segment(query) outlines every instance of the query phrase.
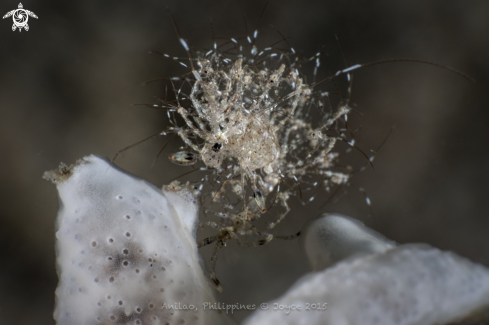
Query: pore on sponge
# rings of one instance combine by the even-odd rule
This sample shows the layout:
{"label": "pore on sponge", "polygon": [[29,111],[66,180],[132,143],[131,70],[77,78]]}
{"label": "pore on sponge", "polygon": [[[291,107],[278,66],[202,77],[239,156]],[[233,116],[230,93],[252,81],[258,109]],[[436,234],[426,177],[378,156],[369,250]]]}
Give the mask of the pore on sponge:
{"label": "pore on sponge", "polygon": [[56,236],[57,264],[59,282],[56,292],[56,305],[54,316],[58,324],[132,324],[136,325],[153,324],[188,324],[219,323],[221,319],[217,313],[201,310],[202,302],[214,302],[213,294],[200,265],[194,233],[198,209],[195,199],[188,193],[181,194],[167,190],[167,194],[172,197],[171,202],[159,189],[144,181],[121,171],[104,159],[92,155],[81,160],[73,167],[62,166],[59,171],[49,172],[44,176],[56,183],[59,194],[60,208],[58,215]]}

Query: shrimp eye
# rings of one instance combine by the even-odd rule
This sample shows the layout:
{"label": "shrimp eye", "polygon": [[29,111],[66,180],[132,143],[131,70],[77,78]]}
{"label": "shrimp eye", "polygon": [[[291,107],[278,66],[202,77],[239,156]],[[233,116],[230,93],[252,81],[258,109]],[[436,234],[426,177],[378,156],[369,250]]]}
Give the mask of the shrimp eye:
{"label": "shrimp eye", "polygon": [[212,146],[212,150],[216,152],[219,151],[222,147],[222,145],[218,143],[216,143]]}

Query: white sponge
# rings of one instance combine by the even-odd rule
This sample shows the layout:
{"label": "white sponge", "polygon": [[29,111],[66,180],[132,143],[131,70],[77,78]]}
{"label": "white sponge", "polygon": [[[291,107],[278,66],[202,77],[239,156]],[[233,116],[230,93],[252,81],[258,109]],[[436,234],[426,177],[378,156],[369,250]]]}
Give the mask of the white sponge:
{"label": "white sponge", "polygon": [[320,271],[344,259],[366,254],[381,253],[396,246],[396,244],[377,232],[367,227],[358,220],[339,214],[324,214],[324,215],[305,224],[302,230],[300,239],[311,266],[314,271]]}
{"label": "white sponge", "polygon": [[267,304],[269,309],[256,311],[245,321],[244,325],[292,324],[323,325],[435,325],[451,323],[474,315],[489,307],[489,270],[449,252],[444,252],[426,245],[403,245],[380,253],[348,259],[322,271],[309,274],[298,281],[285,295]]}
{"label": "white sponge", "polygon": [[[163,192],[150,184],[118,169],[105,160],[94,156],[83,158],[75,167],[60,166],[59,170],[45,173],[45,177],[57,184],[60,200],[57,230],[57,264],[60,281],[56,293],[56,306],[54,317],[59,325],[122,324],[126,325],[207,324],[231,324],[230,320],[216,311],[203,308],[204,303],[215,303],[212,290],[202,269],[195,239],[198,205],[192,189],[174,184],[164,187]],[[258,310],[245,321],[245,325],[273,324],[342,325],[431,325],[448,323],[489,310],[489,270],[449,252],[443,252],[425,245],[404,245],[398,246],[352,219],[338,215],[327,215],[308,224],[303,231],[303,241],[312,264],[318,270],[335,265],[303,277],[286,294]]]}
{"label": "white sponge", "polygon": [[223,321],[218,313],[201,309],[204,302],[214,302],[213,294],[200,265],[194,233],[198,209],[195,198],[187,192],[178,193],[166,188],[171,201],[157,188],[116,168],[105,160],[94,156],[84,158],[73,167],[62,166],[58,171],[46,173],[45,177],[56,183],[59,192],[60,206],[57,223],[57,265],[60,280],[56,292],[56,306],[54,317],[59,325],[84,324],[190,324],[219,323]]}

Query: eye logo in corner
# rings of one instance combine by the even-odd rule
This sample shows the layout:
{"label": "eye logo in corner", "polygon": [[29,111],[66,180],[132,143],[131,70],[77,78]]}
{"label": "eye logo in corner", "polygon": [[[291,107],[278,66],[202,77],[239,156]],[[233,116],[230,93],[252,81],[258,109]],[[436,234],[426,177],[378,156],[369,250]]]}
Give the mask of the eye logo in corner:
{"label": "eye logo in corner", "polygon": [[22,3],[19,3],[18,7],[19,8],[14,10],[10,11],[4,15],[2,19],[8,18],[8,17],[12,16],[13,20],[12,31],[16,31],[17,27],[20,33],[23,28],[27,31],[29,30],[29,27],[27,23],[28,21],[28,17],[30,16],[34,18],[38,19],[38,16],[31,11],[23,9],[23,7]]}

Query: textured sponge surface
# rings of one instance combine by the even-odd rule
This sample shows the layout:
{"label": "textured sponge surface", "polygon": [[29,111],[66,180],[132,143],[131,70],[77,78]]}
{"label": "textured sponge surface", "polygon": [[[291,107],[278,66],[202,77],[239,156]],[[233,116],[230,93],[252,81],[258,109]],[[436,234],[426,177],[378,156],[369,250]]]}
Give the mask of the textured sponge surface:
{"label": "textured sponge surface", "polygon": [[177,202],[185,202],[186,207],[172,205],[159,189],[116,168],[103,159],[93,156],[85,158],[72,168],[70,177],[57,181],[60,203],[56,236],[57,240],[57,267],[60,280],[56,293],[56,307],[54,315],[59,324],[192,324],[205,322],[202,312],[200,303],[212,300],[212,293],[200,266],[195,241],[192,232],[197,216],[197,208],[192,200],[173,200]]}
{"label": "textured sponge surface", "polygon": [[[269,324],[366,325],[425,325],[448,324],[470,316],[473,313],[489,307],[489,270],[449,252],[444,252],[426,245],[409,244],[396,247],[384,252],[346,260],[322,271],[310,274],[301,279],[283,296],[268,304],[270,308],[266,310],[260,310],[251,315],[244,324],[249,325]],[[292,310],[288,314],[285,307],[299,306],[302,310]]]}

